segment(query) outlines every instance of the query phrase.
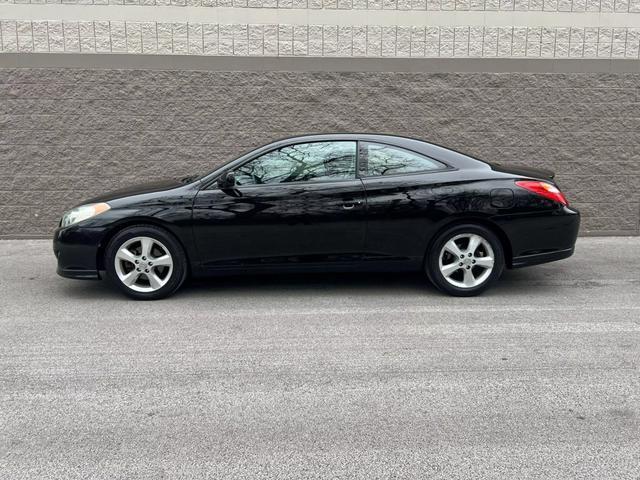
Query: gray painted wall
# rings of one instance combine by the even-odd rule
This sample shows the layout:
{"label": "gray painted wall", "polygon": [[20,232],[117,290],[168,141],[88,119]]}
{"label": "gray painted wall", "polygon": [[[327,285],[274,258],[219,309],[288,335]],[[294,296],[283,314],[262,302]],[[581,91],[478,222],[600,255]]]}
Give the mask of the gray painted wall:
{"label": "gray painted wall", "polygon": [[583,234],[640,234],[640,75],[632,73],[404,73],[380,72],[256,72],[46,69],[0,69],[0,236],[49,234],[55,227],[61,212],[97,192],[167,176],[177,176],[206,171],[244,151],[279,137],[312,132],[371,131],[418,137],[502,163],[552,168],[573,205],[583,211]]}

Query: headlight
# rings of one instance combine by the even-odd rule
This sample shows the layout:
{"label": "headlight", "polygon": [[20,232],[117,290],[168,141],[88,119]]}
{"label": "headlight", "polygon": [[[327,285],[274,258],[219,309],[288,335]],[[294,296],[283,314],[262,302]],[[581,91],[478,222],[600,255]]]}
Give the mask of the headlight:
{"label": "headlight", "polygon": [[109,210],[110,206],[106,203],[98,203],[94,204],[88,204],[77,207],[65,213],[62,218],[60,224],[61,227],[66,227],[91,218]]}

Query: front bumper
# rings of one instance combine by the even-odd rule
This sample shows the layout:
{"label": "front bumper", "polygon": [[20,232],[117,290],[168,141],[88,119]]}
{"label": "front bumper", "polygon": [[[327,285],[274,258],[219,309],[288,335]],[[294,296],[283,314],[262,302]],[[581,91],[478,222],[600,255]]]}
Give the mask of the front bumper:
{"label": "front bumper", "polygon": [[53,245],[53,250],[58,262],[57,269],[57,273],[61,276],[68,278],[81,279],[100,279],[100,274],[98,260],[98,255],[105,232],[105,228],[92,228],[76,226],[58,229],[54,232]]}

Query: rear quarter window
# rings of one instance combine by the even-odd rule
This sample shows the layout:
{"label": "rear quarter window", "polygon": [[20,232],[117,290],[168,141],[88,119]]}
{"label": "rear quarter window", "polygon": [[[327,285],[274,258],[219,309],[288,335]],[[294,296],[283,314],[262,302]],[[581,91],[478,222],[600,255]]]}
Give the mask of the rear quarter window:
{"label": "rear quarter window", "polygon": [[366,157],[366,167],[365,171],[367,176],[380,176],[400,174],[425,172],[446,169],[446,165],[427,156],[398,147],[383,144],[369,143],[365,143],[362,152]]}

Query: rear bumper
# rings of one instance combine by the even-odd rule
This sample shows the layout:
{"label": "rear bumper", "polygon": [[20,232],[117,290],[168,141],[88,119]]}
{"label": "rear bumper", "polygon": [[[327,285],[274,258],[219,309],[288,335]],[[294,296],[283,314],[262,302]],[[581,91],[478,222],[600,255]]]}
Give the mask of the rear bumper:
{"label": "rear bumper", "polygon": [[100,275],[97,262],[100,245],[105,233],[105,229],[101,228],[85,228],[74,226],[66,228],[58,229],[54,232],[53,244],[53,250],[58,262],[57,271],[58,275],[66,278],[81,279],[99,279]]}
{"label": "rear bumper", "polygon": [[567,258],[573,255],[574,251],[574,247],[562,250],[515,257],[512,260],[512,268],[517,268],[536,265],[561,260]]}
{"label": "rear bumper", "polygon": [[507,261],[509,267],[516,268],[540,264],[560,260],[569,257],[573,254],[580,224],[580,215],[578,211],[568,207],[562,207],[551,211],[501,216],[496,222],[501,228],[509,239],[511,254]]}

